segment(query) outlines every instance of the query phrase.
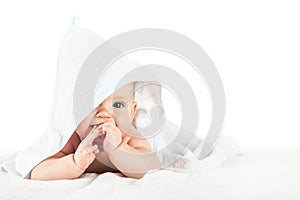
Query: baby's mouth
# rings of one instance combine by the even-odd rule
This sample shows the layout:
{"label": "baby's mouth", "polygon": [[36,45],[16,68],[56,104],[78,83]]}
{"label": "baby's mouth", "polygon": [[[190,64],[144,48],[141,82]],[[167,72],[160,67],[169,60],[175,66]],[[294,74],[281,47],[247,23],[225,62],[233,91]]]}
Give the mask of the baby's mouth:
{"label": "baby's mouth", "polygon": [[102,124],[104,123],[99,123],[97,124],[92,124],[90,125],[93,129],[95,126],[97,127],[101,125]]}

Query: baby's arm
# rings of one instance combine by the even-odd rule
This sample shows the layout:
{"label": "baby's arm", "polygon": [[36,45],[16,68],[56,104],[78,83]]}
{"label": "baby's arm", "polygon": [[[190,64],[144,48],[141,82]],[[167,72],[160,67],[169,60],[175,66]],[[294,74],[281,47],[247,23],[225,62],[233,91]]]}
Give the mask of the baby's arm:
{"label": "baby's arm", "polygon": [[126,142],[122,141],[122,134],[119,128],[115,126],[114,122],[107,122],[102,125],[102,130],[106,137],[103,144],[104,149],[112,163],[125,175],[128,177],[137,178],[142,178],[149,170],[156,169],[160,169],[161,167],[160,162],[154,154],[148,141],[144,138],[143,138],[137,133],[135,133],[139,135],[139,138],[133,138],[130,142]]}
{"label": "baby's arm", "polygon": [[50,157],[43,161],[34,168],[31,173],[31,179],[36,180],[49,180],[70,179],[74,179],[80,176],[80,175],[85,171],[76,166],[76,165],[74,161],[74,152],[73,154],[69,154],[67,155],[62,152],[59,152],[53,156]]}
{"label": "baby's arm", "polygon": [[89,135],[80,143],[80,139],[75,131],[70,139],[62,150],[56,154],[46,159],[39,164],[32,170],[31,175],[31,179],[38,180],[48,180],[69,179],[73,179],[77,178],[82,175],[88,166],[93,162],[95,158],[95,154],[99,152],[98,146],[92,144],[94,139],[99,136],[99,131],[97,128],[93,128]]}
{"label": "baby's arm", "polygon": [[[159,160],[155,155],[155,154],[151,152],[151,148],[149,149],[146,147],[135,147],[125,143],[121,143],[118,147],[109,153],[109,157],[111,161],[122,173],[128,177],[137,178],[137,179],[141,178],[149,171],[153,169],[161,169],[161,165]],[[140,144],[145,143],[147,142],[140,142]]]}

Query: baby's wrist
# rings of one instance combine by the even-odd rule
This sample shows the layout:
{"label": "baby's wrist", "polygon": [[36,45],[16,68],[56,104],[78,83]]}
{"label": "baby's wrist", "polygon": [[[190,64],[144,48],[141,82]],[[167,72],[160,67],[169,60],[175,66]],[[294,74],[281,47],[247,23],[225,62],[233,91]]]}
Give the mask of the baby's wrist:
{"label": "baby's wrist", "polygon": [[104,152],[108,154],[115,150],[116,149],[120,148],[121,144],[122,146],[123,141],[122,141],[118,144],[113,144],[109,141],[108,140],[104,140],[103,144],[103,148]]}
{"label": "baby's wrist", "polygon": [[81,172],[81,175],[86,169],[87,168],[80,167],[77,163],[75,158],[75,154],[72,154],[73,164],[74,164],[77,171],[80,172]]}
{"label": "baby's wrist", "polygon": [[115,149],[119,148],[117,147],[113,148],[109,148],[111,149],[104,148],[104,151],[109,157],[114,150],[115,152]]}
{"label": "baby's wrist", "polygon": [[116,152],[115,151],[122,148],[123,143],[121,142],[118,146],[114,147],[113,148],[111,144],[110,143],[111,147],[111,148],[106,149],[108,148],[104,148],[105,153],[109,156],[112,154],[114,153],[112,152]]}

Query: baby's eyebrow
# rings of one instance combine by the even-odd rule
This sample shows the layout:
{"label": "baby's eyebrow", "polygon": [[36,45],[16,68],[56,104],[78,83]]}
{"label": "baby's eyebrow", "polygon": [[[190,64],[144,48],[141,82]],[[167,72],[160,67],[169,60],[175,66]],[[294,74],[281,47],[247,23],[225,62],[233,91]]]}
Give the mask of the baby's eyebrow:
{"label": "baby's eyebrow", "polygon": [[129,98],[127,97],[117,96],[113,96],[112,98],[113,100],[118,99],[124,99],[129,100]]}

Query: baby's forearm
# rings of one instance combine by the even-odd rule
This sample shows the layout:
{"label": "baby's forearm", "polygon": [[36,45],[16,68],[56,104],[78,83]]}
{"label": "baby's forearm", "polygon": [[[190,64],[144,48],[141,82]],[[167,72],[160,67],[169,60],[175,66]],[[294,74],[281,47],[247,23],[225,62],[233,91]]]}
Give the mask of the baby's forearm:
{"label": "baby's forearm", "polygon": [[146,172],[147,172],[153,169],[160,169],[161,165],[159,159],[153,154],[155,153],[144,153],[141,151],[135,148],[123,143],[119,147],[115,149],[111,152],[108,155],[111,161],[122,173],[128,177],[135,178],[142,178]]}
{"label": "baby's forearm", "polygon": [[31,179],[38,180],[50,180],[69,179],[73,179],[77,178],[83,174],[84,170],[80,169],[76,164],[74,160],[74,154],[70,154],[59,158],[49,158],[45,160],[38,165],[32,170],[31,175]]}

